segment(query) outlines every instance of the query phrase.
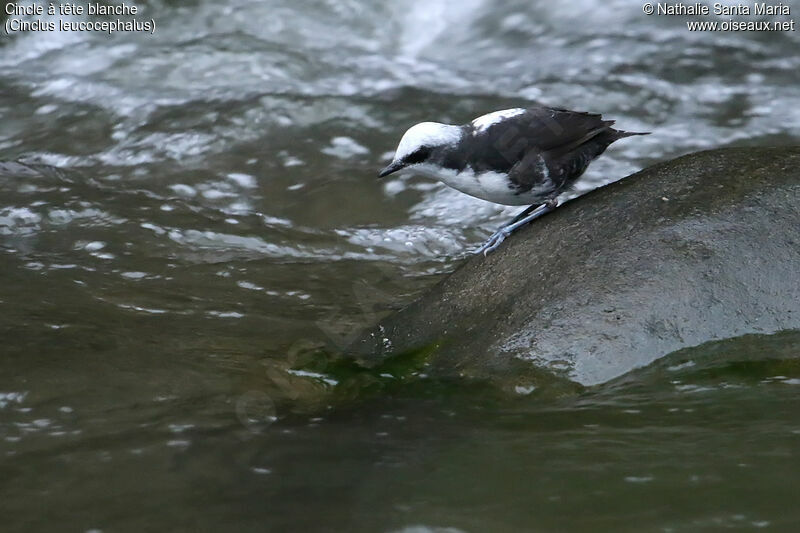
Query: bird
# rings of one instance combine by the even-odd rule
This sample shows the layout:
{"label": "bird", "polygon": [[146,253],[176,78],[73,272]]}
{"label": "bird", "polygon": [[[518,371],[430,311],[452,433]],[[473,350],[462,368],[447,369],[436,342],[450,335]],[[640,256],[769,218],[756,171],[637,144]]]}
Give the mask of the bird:
{"label": "bird", "polygon": [[574,111],[556,107],[534,106],[500,110],[483,115],[466,124],[456,125],[433,122],[421,122],[409,128],[402,136],[391,163],[379,172],[380,179],[404,169],[410,169],[441,181],[447,185],[469,195],[498,204],[529,206],[497,231],[473,253],[487,255],[496,249],[513,232],[558,207],[558,196],[574,187],[591,162],[603,153],[609,145],[622,138],[651,133],[625,131],[613,128],[615,121],[603,119],[602,114]]}

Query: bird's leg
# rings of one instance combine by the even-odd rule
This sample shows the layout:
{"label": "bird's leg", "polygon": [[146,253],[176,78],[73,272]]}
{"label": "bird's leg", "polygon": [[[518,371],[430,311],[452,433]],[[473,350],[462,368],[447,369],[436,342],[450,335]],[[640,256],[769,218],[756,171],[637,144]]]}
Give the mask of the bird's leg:
{"label": "bird's leg", "polygon": [[535,209],[539,207],[539,203],[528,207],[521,212],[516,215],[512,220],[503,227],[511,225],[523,219]]}
{"label": "bird's leg", "polygon": [[490,237],[483,245],[473,253],[477,254],[484,251],[487,254],[495,248],[488,249],[495,241],[498,246],[510,233],[504,233],[507,228],[519,222],[542,205],[535,204],[526,208],[515,216],[511,221],[502,226],[493,234]]}
{"label": "bird's leg", "polygon": [[509,223],[503,226],[497,231],[479,248],[474,252],[475,254],[482,253],[486,256],[493,251],[510,235],[516,230],[528,224],[537,218],[555,209],[559,203],[554,197],[544,204],[538,205],[532,205],[519,214]]}

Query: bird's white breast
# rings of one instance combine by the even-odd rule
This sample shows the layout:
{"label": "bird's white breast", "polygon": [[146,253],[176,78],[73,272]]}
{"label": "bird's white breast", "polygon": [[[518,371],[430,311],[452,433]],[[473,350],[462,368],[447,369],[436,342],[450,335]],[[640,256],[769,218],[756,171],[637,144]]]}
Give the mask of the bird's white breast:
{"label": "bird's white breast", "polygon": [[414,170],[428,176],[439,180],[453,188],[469,195],[495,203],[507,205],[530,205],[540,201],[540,196],[544,191],[533,189],[532,191],[517,195],[511,187],[507,174],[489,171],[476,173],[469,167],[460,172],[430,164],[424,164],[414,165]]}

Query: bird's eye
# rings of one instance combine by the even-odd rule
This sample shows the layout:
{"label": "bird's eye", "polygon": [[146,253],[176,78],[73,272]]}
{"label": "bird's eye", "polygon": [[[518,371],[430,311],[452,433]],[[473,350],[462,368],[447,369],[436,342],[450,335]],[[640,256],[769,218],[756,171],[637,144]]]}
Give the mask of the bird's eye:
{"label": "bird's eye", "polygon": [[419,163],[427,159],[430,154],[430,148],[426,146],[422,146],[410,154],[405,158],[405,163],[408,165]]}

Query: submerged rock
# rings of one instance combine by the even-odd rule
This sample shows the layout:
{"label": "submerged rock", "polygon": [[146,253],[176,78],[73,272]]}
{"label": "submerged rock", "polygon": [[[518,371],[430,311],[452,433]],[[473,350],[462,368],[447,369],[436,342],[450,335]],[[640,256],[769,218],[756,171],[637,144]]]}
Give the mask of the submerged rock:
{"label": "submerged rock", "polygon": [[692,154],[651,167],[566,204],[508,239],[495,253],[485,258],[477,255],[411,305],[381,321],[355,348],[366,355],[397,353],[433,345],[432,371],[491,378],[529,373],[537,377],[543,369],[586,386],[605,382],[675,351],[714,340],[754,333],[769,333],[800,328],[800,148],[729,148]]}

